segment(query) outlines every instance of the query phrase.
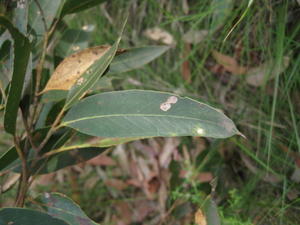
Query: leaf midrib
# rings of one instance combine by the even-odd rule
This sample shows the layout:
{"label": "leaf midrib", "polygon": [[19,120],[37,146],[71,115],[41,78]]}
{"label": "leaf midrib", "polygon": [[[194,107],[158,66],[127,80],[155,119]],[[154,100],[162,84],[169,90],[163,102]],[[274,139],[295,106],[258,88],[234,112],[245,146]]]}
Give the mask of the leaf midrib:
{"label": "leaf midrib", "polygon": [[83,117],[78,119],[66,121],[67,122],[62,122],[61,126],[62,125],[65,125],[81,121],[88,120],[96,119],[100,118],[115,117],[124,117],[128,116],[137,117],[166,117],[182,119],[193,120],[200,121],[204,123],[207,123],[212,124],[218,126],[220,126],[217,122],[206,120],[201,119],[197,118],[181,116],[171,115],[166,115],[148,114],[113,114],[109,115],[103,115],[87,117]]}

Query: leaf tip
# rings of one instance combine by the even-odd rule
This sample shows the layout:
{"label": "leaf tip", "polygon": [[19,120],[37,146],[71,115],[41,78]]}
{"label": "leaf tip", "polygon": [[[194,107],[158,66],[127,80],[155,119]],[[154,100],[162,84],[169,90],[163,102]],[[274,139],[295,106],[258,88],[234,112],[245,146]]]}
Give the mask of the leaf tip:
{"label": "leaf tip", "polygon": [[244,138],[244,139],[248,139],[247,138],[244,134],[239,131],[237,131],[237,135],[238,135]]}

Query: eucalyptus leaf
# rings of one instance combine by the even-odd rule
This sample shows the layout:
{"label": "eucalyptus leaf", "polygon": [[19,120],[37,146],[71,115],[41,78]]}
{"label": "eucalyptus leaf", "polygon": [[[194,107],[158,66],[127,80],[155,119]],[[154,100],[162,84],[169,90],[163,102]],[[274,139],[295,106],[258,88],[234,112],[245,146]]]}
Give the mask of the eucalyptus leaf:
{"label": "eucalyptus leaf", "polygon": [[48,31],[55,17],[58,15],[60,7],[62,7],[62,3],[65,1],[59,0],[39,0],[37,1],[31,0],[29,6],[29,23],[31,27],[35,30],[36,35],[40,38],[47,31]]}
{"label": "eucalyptus leaf", "polygon": [[4,127],[6,131],[11,134],[14,134],[16,129],[16,121],[19,104],[23,88],[27,66],[29,60],[31,47],[28,39],[16,28],[12,25],[10,21],[3,16],[0,16],[0,25],[4,26],[10,33],[14,41],[14,66],[13,73],[7,101],[5,109],[4,122]]}
{"label": "eucalyptus leaf", "polygon": [[103,93],[87,97],[71,108],[63,119],[61,126],[67,126],[75,129],[80,132],[90,135],[104,137],[125,137],[132,138],[137,137],[142,138],[160,136],[201,136],[217,138],[226,138],[236,134],[240,134],[233,122],[220,111],[203,103],[201,103],[189,98],[176,96],[170,93],[166,93],[153,91],[135,90],[118,91]]}
{"label": "eucalyptus leaf", "polygon": [[4,208],[0,209],[0,224],[5,225],[32,225],[36,224],[51,225],[70,225],[70,224],[62,220],[48,214],[34,210],[30,209],[22,208]]}
{"label": "eucalyptus leaf", "polygon": [[87,48],[88,46],[91,33],[90,31],[81,30],[77,29],[69,29],[65,31],[64,31],[61,38],[60,37],[60,41],[55,48],[55,55],[64,58],[78,51],[79,50]]}
{"label": "eucalyptus leaf", "polygon": [[17,27],[19,31],[25,35],[27,35],[28,16],[28,1],[18,1],[18,3],[16,8],[14,11],[14,23],[16,27]]}
{"label": "eucalyptus leaf", "polygon": [[169,48],[168,46],[146,46],[144,47],[134,48],[126,50],[125,52],[121,54],[116,56],[110,66],[108,74],[109,73],[113,73],[113,74],[126,72],[135,69],[139,68],[146,64],[150,62],[161,55],[166,52]]}
{"label": "eucalyptus leaf", "polygon": [[12,46],[12,42],[11,37],[8,31],[7,31],[3,33],[0,38],[0,78],[1,86],[0,86],[3,90],[2,91],[3,93],[11,79],[13,70],[13,61]]}
{"label": "eucalyptus leaf", "polygon": [[71,0],[67,0],[62,9],[61,13],[61,17],[64,17],[65,15],[74,13],[82,11],[100,4],[106,1],[107,0]]}
{"label": "eucalyptus leaf", "polygon": [[38,196],[35,200],[36,204],[40,206],[44,212],[55,217],[65,221],[73,225],[97,225],[97,223],[91,220],[81,209],[75,202],[66,196],[62,194],[58,193],[46,193]]}

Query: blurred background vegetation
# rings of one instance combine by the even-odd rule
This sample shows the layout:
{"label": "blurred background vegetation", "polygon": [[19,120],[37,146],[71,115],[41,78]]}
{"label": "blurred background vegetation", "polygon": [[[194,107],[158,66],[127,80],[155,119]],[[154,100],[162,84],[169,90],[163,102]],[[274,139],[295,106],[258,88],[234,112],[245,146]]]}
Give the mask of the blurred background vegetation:
{"label": "blurred background vegetation", "polygon": [[[72,30],[81,30],[86,31],[89,46],[111,44],[115,41],[125,17],[129,12],[129,18],[121,43],[121,48],[163,44],[170,46],[170,50],[150,64],[140,69],[123,74],[104,77],[102,81],[102,91],[128,89],[149,89],[172,92],[180,95],[187,96],[214,106],[224,111],[236,124],[246,138],[234,137],[224,140],[185,137],[181,138],[159,138],[132,142],[118,146],[106,155],[95,158],[83,164],[64,169],[52,174],[40,176],[34,184],[33,191],[58,191],[66,194],[76,201],[91,218],[104,224],[195,224],[194,219],[198,209],[209,201],[213,201],[219,213],[222,224],[235,225],[264,224],[300,225],[300,139],[299,135],[300,109],[300,47],[300,2],[295,0],[283,1],[269,0],[265,1],[209,0],[116,0],[104,2],[99,6],[66,17],[64,26],[60,28],[62,44],[65,39],[74,43],[74,50],[80,42],[81,35],[73,35]],[[0,206],[8,206],[12,204],[15,189],[0,195]],[[2,154],[10,144],[1,132],[0,145]]]}

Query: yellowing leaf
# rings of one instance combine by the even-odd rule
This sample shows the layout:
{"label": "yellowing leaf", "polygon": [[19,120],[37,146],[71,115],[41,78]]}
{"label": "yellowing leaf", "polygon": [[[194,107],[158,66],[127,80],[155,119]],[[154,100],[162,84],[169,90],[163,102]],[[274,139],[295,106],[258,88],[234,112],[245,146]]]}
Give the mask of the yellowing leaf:
{"label": "yellowing leaf", "polygon": [[83,50],[73,54],[64,59],[57,67],[53,73],[46,86],[40,94],[46,92],[50,90],[70,90],[71,88],[76,82],[93,63],[101,57],[109,50],[111,46],[107,45],[103,45],[101,46],[97,46],[89,48]]}
{"label": "yellowing leaf", "polygon": [[195,224],[200,225],[207,225],[207,221],[206,218],[201,209],[198,209],[196,213],[195,214]]}
{"label": "yellowing leaf", "polygon": [[246,72],[246,68],[239,65],[237,61],[233,57],[226,55],[225,55],[219,52],[213,50],[212,55],[218,63],[222,65],[227,71],[232,73],[233,74],[242,74]]}

